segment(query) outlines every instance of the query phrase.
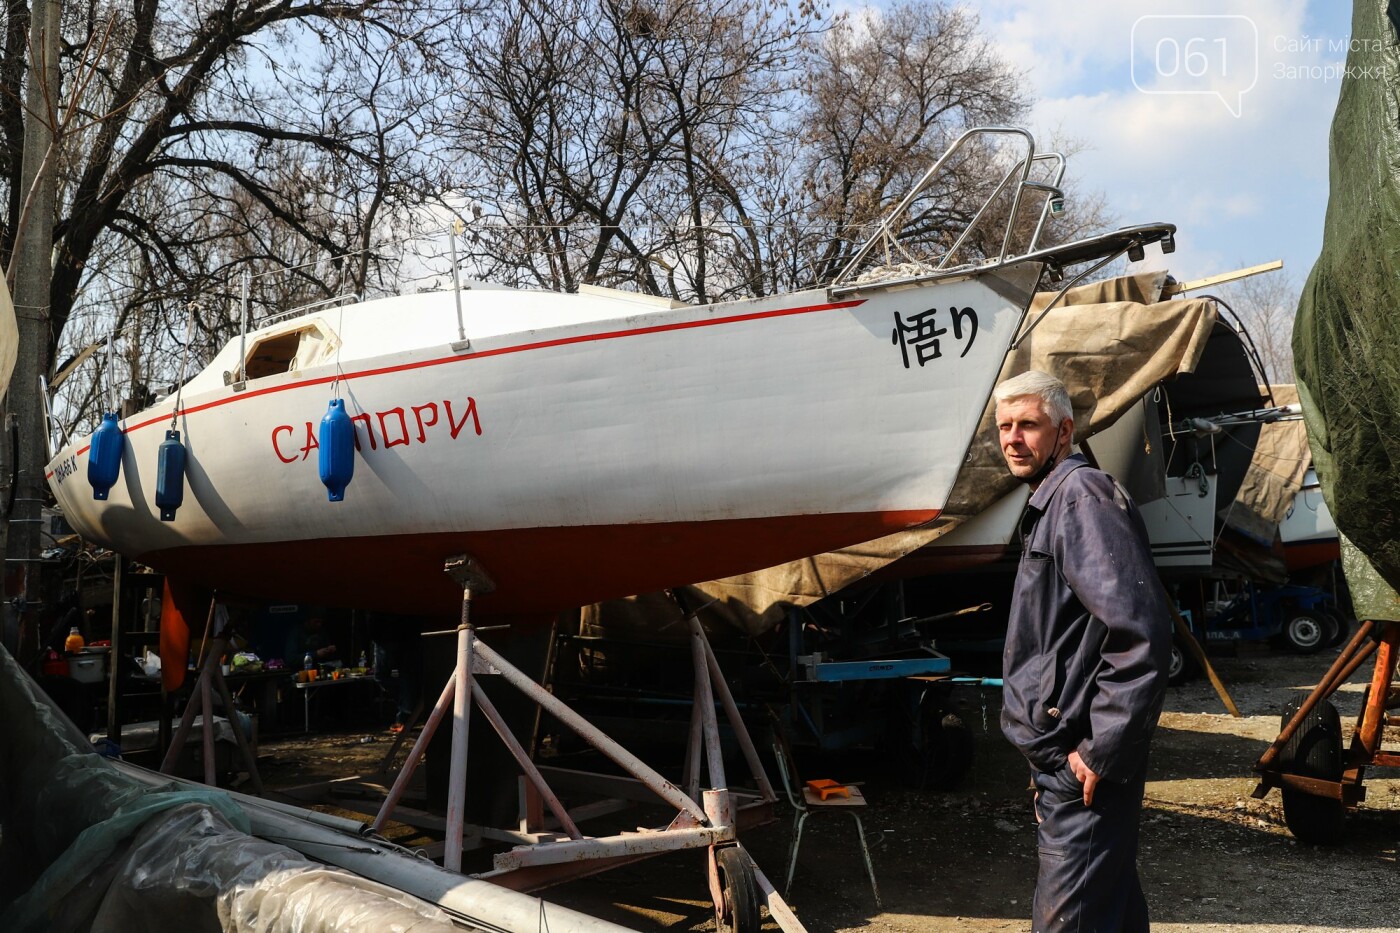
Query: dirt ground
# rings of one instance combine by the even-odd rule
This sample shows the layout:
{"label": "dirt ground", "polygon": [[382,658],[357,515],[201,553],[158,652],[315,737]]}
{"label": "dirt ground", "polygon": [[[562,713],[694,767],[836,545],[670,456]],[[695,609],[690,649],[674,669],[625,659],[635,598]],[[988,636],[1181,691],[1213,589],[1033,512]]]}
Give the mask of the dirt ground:
{"label": "dirt ground", "polygon": [[[1236,656],[1212,658],[1243,715],[1230,718],[1205,678],[1170,690],[1154,747],[1143,815],[1140,866],[1155,929],[1161,933],[1261,933],[1400,930],[1394,906],[1400,891],[1400,780],[1392,770],[1366,779],[1367,802],[1348,818],[1347,838],[1338,848],[1318,849],[1295,841],[1285,828],[1278,792],[1253,800],[1252,766],[1278,730],[1280,710],[1290,697],[1304,694],[1323,674],[1336,652],[1300,657],[1245,644]],[[814,818],[809,821],[789,902],[809,930],[911,933],[1026,931],[1036,863],[1034,832],[1027,799],[1025,766],[998,732],[995,691],[989,691],[985,733],[975,693],[967,719],[978,737],[974,766],[960,790],[918,794],[893,785],[873,760],[852,757],[824,763],[831,778],[862,781],[870,804],[866,820],[883,907],[876,907],[864,872],[850,819]],[[700,854],[683,853],[665,856],[549,890],[545,898],[640,930],[704,930],[712,924]],[[267,746],[271,784],[347,774],[384,751],[384,737],[350,734],[323,738],[314,765],[283,756],[278,743]],[[743,840],[765,873],[782,887],[791,822],[785,806],[778,823],[747,832]],[[1337,697],[1343,722],[1354,721],[1369,668],[1363,668]]]}

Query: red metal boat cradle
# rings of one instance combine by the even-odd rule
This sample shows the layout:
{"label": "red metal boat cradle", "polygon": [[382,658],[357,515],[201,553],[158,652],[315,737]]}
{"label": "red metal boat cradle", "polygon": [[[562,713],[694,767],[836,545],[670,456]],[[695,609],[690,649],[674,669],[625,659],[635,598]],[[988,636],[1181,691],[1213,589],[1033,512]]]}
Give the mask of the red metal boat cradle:
{"label": "red metal boat cradle", "polygon": [[[1274,786],[1282,789],[1285,817],[1293,833],[1308,842],[1333,842],[1340,838],[1344,813],[1365,799],[1364,774],[1367,766],[1400,767],[1400,751],[1381,748],[1386,726],[1400,726],[1400,718],[1390,712],[1400,706],[1400,690],[1394,686],[1397,662],[1400,658],[1400,621],[1365,621],[1315,688],[1283,726],[1281,732],[1254,766],[1261,779],[1252,796],[1262,799]],[[1374,654],[1373,671],[1349,748],[1342,754],[1340,732],[1333,736],[1319,726],[1318,709]],[[1309,759],[1301,768],[1296,753],[1310,740],[1336,744]],[[1335,760],[1335,766],[1327,767],[1328,760]]]}

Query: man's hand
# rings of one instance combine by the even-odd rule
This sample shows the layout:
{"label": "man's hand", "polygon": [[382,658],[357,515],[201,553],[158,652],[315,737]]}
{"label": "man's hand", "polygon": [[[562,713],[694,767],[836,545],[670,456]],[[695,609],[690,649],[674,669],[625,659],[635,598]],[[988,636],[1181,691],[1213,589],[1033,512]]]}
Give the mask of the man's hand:
{"label": "man's hand", "polygon": [[1076,749],[1068,754],[1068,763],[1073,773],[1083,786],[1083,802],[1086,807],[1091,807],[1096,786],[1100,779],[1098,774],[1091,769],[1083,760]]}

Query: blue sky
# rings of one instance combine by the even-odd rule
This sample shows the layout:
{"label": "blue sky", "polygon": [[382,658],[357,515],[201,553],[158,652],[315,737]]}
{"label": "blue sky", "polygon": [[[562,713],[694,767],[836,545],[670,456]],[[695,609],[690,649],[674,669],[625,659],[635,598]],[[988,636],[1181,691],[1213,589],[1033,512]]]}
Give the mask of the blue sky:
{"label": "blue sky", "polygon": [[1350,31],[1351,4],[1335,0],[1233,0],[1163,4],[1114,0],[985,0],[975,4],[985,32],[1010,62],[1024,72],[1035,103],[1030,125],[1042,147],[1057,135],[1077,141],[1085,149],[1070,160],[1069,174],[1081,187],[1102,192],[1120,224],[1162,220],[1178,224],[1178,251],[1171,257],[1149,254],[1143,265],[1168,268],[1180,279],[1194,279],[1280,257],[1293,283],[1301,285],[1320,250],[1327,195],[1328,135]]}

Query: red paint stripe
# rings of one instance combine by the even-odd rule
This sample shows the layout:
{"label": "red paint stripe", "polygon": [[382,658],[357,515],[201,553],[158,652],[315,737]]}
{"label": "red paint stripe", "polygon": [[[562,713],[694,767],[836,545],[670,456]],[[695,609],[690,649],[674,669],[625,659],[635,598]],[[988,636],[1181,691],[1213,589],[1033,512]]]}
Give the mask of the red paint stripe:
{"label": "red paint stripe", "polygon": [[[345,381],[446,364],[567,345],[650,334],[848,308],[864,304],[865,298],[796,308],[736,315],[713,319],[657,325],[602,333],[588,334],[498,348],[475,353],[455,354],[451,356],[318,378],[246,392],[195,406],[180,409],[180,414],[186,416],[223,405],[258,396],[330,383],[338,379]],[[127,427],[127,433],[167,420],[168,416],[161,416]]]}

